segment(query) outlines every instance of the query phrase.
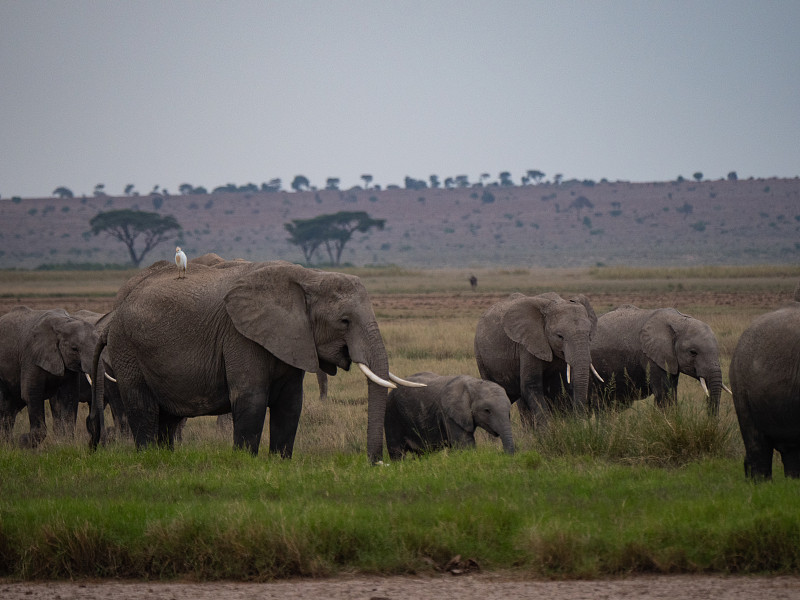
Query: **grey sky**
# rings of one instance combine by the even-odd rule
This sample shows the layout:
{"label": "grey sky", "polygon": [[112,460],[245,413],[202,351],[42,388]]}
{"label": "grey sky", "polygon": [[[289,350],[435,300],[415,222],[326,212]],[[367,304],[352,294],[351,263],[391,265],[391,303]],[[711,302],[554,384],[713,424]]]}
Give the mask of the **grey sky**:
{"label": "grey sky", "polygon": [[129,182],[145,193],[157,184],[176,194],[181,183],[212,187],[282,178],[284,190],[299,173],[321,188],[328,177],[340,177],[342,189],[362,183],[361,174],[372,174],[374,185],[402,184],[406,175],[419,179],[466,174],[474,182],[484,173],[510,172],[515,183],[529,168],[577,179],[668,180],[702,171],[707,178],[720,178],[735,170],[740,177],[800,176],[800,1],[661,1],[317,1],[74,1],[0,0],[0,195],[47,196],[60,184],[87,195],[101,182],[109,194],[120,194]]}

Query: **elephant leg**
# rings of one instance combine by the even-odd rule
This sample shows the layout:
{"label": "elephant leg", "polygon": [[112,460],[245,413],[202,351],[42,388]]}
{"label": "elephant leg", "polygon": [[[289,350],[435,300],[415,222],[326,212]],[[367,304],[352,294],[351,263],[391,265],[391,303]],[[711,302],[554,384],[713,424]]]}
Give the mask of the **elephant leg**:
{"label": "elephant leg", "polygon": [[20,402],[15,402],[9,393],[0,384],[0,439],[5,442],[10,442],[17,415],[21,410],[24,405]]}
{"label": "elephant leg", "polygon": [[522,424],[527,428],[533,430],[533,429],[546,427],[550,417],[549,400],[540,392],[532,392],[529,394],[524,392],[517,404]]}
{"label": "elephant leg", "polygon": [[47,434],[44,405],[45,401],[45,384],[38,379],[34,378],[34,381],[30,381],[23,385],[22,394],[23,400],[27,406],[28,412],[30,431],[29,435],[25,435],[21,438],[20,442],[22,446],[33,448],[37,447],[45,438]]}
{"label": "elephant leg", "polygon": [[21,439],[21,444],[26,447],[35,448],[45,439],[47,432],[45,417],[44,404],[43,400],[28,402],[28,412],[30,428],[30,435],[24,435]]}
{"label": "elephant leg", "polygon": [[187,419],[183,417],[178,417],[162,411],[159,411],[158,439],[158,445],[166,447],[170,450],[174,450],[174,444],[177,436],[180,442],[182,429]]}
{"label": "elephant leg", "polygon": [[520,398],[517,404],[523,426],[531,430],[536,428],[545,426],[549,418],[548,401],[545,395],[542,367],[539,361],[526,353],[520,357]]}
{"label": "elephant leg", "polygon": [[390,444],[387,440],[387,448],[390,459],[395,461],[403,459],[404,455],[404,448],[401,442],[394,442]]}
{"label": "elephant leg", "polygon": [[766,479],[768,480],[772,478],[772,471],[773,451],[770,447],[768,451],[762,448],[757,451],[747,449],[744,463],[745,475],[755,480],[760,479]]}
{"label": "elephant leg", "polygon": [[78,398],[77,391],[71,384],[66,386],[62,386],[50,400],[50,407],[53,420],[53,429],[56,437],[69,438],[74,437],[75,425],[77,420],[78,404]]}
{"label": "elephant leg", "polygon": [[266,391],[240,393],[237,397],[231,397],[234,447],[238,449],[245,449],[255,456],[258,453],[266,415],[267,405],[267,395]]}
{"label": "elephant leg", "polygon": [[795,447],[782,449],[781,456],[784,467],[784,473],[787,478],[800,478],[800,447],[795,446]]}
{"label": "elephant leg", "polygon": [[745,448],[745,458],[744,463],[745,475],[755,480],[772,478],[772,468],[774,448],[771,442],[762,434],[750,428],[741,431]]}
{"label": "elephant leg", "polygon": [[127,436],[131,434],[129,422],[116,384],[112,384],[106,383],[104,390],[104,398],[105,404],[109,405],[116,430],[119,436]]}
{"label": "elephant leg", "polygon": [[142,449],[157,441],[159,426],[159,406],[156,398],[145,382],[141,381],[127,390],[123,397],[128,420],[135,443],[137,449]]}
{"label": "elephant leg", "polygon": [[651,390],[655,397],[654,399],[656,406],[663,410],[668,407],[675,406],[677,399],[678,374],[673,375],[663,371],[657,374],[651,372]]}
{"label": "elephant leg", "polygon": [[277,394],[272,391],[269,404],[270,416],[270,431],[269,448],[271,453],[278,453],[285,458],[291,458],[303,402],[303,374],[301,371],[298,376],[292,375],[284,382]]}

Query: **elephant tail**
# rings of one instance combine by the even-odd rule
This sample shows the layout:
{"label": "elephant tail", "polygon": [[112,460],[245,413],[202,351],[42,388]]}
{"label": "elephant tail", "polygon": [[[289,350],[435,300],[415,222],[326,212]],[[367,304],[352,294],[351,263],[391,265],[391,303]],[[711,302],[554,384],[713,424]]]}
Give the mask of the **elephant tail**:
{"label": "elephant tail", "polygon": [[90,446],[92,450],[96,450],[104,431],[104,373],[98,375],[100,367],[100,357],[107,344],[107,329],[104,328],[101,332],[93,354],[92,371],[92,398],[90,412],[86,419],[86,426],[90,436]]}

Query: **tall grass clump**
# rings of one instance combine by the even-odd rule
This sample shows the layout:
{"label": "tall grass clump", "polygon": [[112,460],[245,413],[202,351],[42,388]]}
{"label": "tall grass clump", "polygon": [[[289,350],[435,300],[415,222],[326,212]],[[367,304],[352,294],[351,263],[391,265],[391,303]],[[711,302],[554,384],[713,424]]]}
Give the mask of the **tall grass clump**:
{"label": "tall grass clump", "polygon": [[684,401],[663,409],[656,407],[652,401],[636,403],[627,410],[610,410],[588,419],[579,419],[555,416],[544,430],[533,438],[533,447],[545,457],[587,457],[634,465],[644,465],[662,467],[681,467],[691,462],[712,458],[730,458],[736,455],[735,436],[738,432],[736,425],[728,412],[721,418],[707,415],[705,407]]}

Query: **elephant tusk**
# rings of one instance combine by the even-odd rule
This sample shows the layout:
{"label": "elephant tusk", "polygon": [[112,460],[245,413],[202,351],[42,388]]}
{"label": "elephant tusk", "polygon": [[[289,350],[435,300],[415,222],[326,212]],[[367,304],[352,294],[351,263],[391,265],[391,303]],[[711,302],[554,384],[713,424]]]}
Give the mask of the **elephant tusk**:
{"label": "elephant tusk", "polygon": [[113,377],[109,375],[107,374],[109,373],[104,373],[105,378],[112,382],[117,383],[117,380]]}
{"label": "elephant tusk", "polygon": [[567,364],[566,379],[567,384],[570,384],[571,382],[571,366],[568,362]]}
{"label": "elephant tusk", "polygon": [[705,394],[708,398],[710,395],[709,390],[708,390],[705,379],[702,377],[700,377],[699,380]]}
{"label": "elephant tusk", "polygon": [[89,374],[88,373],[84,373],[85,376],[90,386],[92,385],[92,380]]}
{"label": "elephant tusk", "polygon": [[722,387],[727,393],[728,393],[732,395],[734,395],[733,394],[730,388],[728,388],[723,382]]}
{"label": "elephant tusk", "polygon": [[394,382],[402,386],[418,388],[419,387],[427,387],[427,384],[405,380],[397,376],[390,372],[389,373],[389,378]]}
{"label": "elephant tusk", "polygon": [[602,383],[604,383],[604,379],[602,378],[595,368],[593,364],[590,363],[591,370],[595,377]]}
{"label": "elephant tusk", "polygon": [[377,384],[390,389],[396,389],[397,386],[393,383],[377,376],[374,372],[370,370],[368,366],[362,363],[356,363],[357,365],[367,378]]}

